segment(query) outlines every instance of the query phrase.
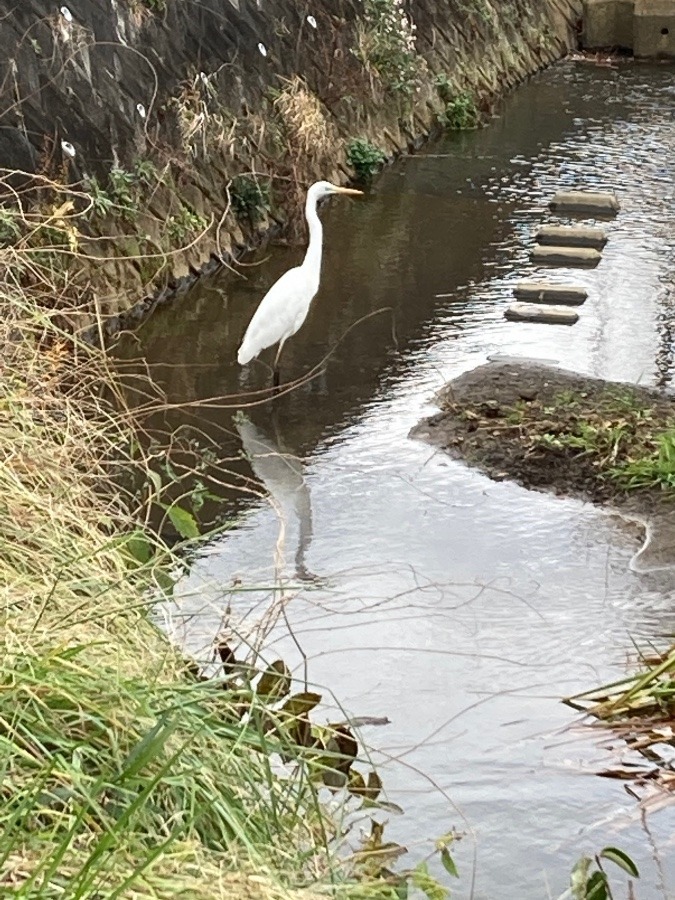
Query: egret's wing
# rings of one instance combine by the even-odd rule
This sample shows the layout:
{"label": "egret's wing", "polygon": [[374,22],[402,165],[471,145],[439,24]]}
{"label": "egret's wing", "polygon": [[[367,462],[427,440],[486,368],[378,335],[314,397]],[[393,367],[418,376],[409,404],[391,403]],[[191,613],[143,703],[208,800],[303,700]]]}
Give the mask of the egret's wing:
{"label": "egret's wing", "polygon": [[311,290],[301,266],[286,271],[270,289],[259,305],[250,322],[238,353],[239,364],[245,364],[258,355],[262,350],[290,337],[298,329],[304,318],[312,298]]}

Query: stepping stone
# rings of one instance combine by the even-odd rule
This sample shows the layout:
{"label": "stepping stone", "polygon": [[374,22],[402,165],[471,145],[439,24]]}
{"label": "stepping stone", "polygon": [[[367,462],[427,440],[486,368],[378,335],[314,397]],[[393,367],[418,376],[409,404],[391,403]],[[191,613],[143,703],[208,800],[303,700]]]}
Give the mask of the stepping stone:
{"label": "stepping stone", "polygon": [[512,304],[505,312],[505,317],[512,321],[523,321],[533,323],[572,325],[576,323],[579,317],[577,313],[570,307],[520,302]]}
{"label": "stepping stone", "polygon": [[554,285],[543,282],[521,282],[514,287],[513,294],[519,300],[542,303],[564,303],[570,305],[578,306],[584,303],[588,295],[586,289],[580,286],[568,285]]}
{"label": "stepping stone", "polygon": [[599,192],[573,191],[559,191],[554,196],[549,205],[552,210],[558,212],[588,213],[596,215],[616,215],[620,208],[620,204],[614,192],[603,193]]}
{"label": "stepping stone", "polygon": [[544,245],[579,247],[589,247],[601,249],[607,241],[606,233],[601,229],[597,228],[570,226],[543,226],[535,233],[535,241]]}
{"label": "stepping stone", "polygon": [[560,266],[577,266],[592,267],[597,266],[601,259],[601,253],[594,248],[580,247],[554,247],[542,245],[536,245],[531,254],[532,261],[538,264]]}

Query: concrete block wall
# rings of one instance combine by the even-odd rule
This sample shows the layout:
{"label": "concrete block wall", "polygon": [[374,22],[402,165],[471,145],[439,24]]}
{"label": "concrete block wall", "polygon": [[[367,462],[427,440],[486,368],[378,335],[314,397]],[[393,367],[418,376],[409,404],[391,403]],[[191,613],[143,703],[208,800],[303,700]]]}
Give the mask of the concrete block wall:
{"label": "concrete block wall", "polygon": [[638,58],[675,59],[675,0],[584,0],[582,46],[587,49],[610,48],[632,51]]}
{"label": "concrete block wall", "polygon": [[634,21],[634,36],[633,51],[635,56],[645,58],[651,57],[675,59],[675,0],[635,0]]}
{"label": "concrete block wall", "polygon": [[[52,173],[75,183],[85,175],[104,180],[112,166],[128,168],[138,159],[149,159],[173,174],[152,189],[136,225],[117,221],[92,225],[97,240],[90,250],[106,259],[85,275],[104,315],[118,314],[141,297],[170,289],[175,280],[201,269],[215,258],[238,253],[284,215],[279,208],[252,227],[237,219],[231,208],[227,184],[239,173],[253,171],[279,175],[281,163],[271,123],[275,113],[273,94],[297,74],[319,102],[333,139],[329,158],[307,154],[283,160],[284,171],[306,181],[318,176],[345,181],[345,145],[351,137],[367,137],[394,154],[431,129],[442,104],[433,80],[440,75],[485,101],[562,55],[573,43],[582,0],[409,0],[407,8],[417,26],[417,50],[429,64],[424,85],[411,105],[376,83],[356,53],[365,0],[274,0],[166,0],[162,10],[151,10],[147,0],[11,0],[0,22],[0,167]],[[146,245],[166,239],[166,218],[183,203],[215,223],[196,245],[170,256],[170,265],[158,273],[135,260],[111,259],[121,253],[136,258]],[[190,122],[204,137],[186,148],[186,125],[181,120],[181,104],[189,106]],[[212,140],[199,116],[220,124],[220,134]]]}

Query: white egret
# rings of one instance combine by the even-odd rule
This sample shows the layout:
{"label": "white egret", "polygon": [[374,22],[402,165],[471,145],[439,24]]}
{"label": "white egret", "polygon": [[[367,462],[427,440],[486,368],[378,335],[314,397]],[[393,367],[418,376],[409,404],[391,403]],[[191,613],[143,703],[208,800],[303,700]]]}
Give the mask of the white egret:
{"label": "white egret", "polygon": [[238,363],[243,366],[259,355],[262,350],[279,343],[273,366],[273,383],[276,388],[279,384],[279,358],[285,341],[299,330],[307,315],[311,302],[319,289],[322,254],[322,225],[317,212],[317,203],[324,197],[334,194],[361,195],[362,191],[336,186],[326,181],[320,181],[310,187],[306,197],[305,214],[309,230],[309,244],[302,264],[287,271],[277,280],[264,297],[251,319],[238,352]]}

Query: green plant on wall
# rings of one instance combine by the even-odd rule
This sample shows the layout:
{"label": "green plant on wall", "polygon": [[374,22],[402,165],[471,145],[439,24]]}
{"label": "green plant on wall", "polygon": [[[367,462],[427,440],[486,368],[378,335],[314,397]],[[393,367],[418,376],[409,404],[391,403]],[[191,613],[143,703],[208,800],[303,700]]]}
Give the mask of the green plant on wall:
{"label": "green plant on wall", "polygon": [[363,25],[359,37],[359,55],[367,68],[374,70],[385,87],[405,95],[411,95],[417,90],[426,67],[425,60],[417,53],[415,32],[416,28],[404,9],[404,0],[364,0],[364,10]]}
{"label": "green plant on wall", "polygon": [[465,130],[477,127],[479,123],[479,114],[473,97],[466,91],[456,92],[452,84],[446,75],[442,74],[435,79],[435,85],[440,98],[446,106],[439,116],[439,122],[443,127],[453,130]]}
{"label": "green plant on wall", "polygon": [[205,230],[208,224],[205,218],[195,212],[182,202],[179,210],[176,214],[169,216],[166,223],[166,232],[172,244],[178,244],[183,243],[190,239],[197,234]]}
{"label": "green plant on wall", "polygon": [[348,164],[353,168],[358,181],[366,183],[370,181],[375,173],[380,169],[386,160],[386,153],[366,139],[354,138],[348,144],[346,153]]}
{"label": "green plant on wall", "polygon": [[91,202],[90,216],[101,217],[112,215],[123,219],[128,222],[135,222],[141,210],[143,191],[157,184],[160,179],[160,175],[154,163],[146,158],[139,158],[133,163],[132,168],[128,170],[118,166],[112,167],[103,186],[95,176],[86,176],[85,185]]}
{"label": "green plant on wall", "polygon": [[250,222],[254,223],[262,219],[264,215],[270,211],[271,206],[269,181],[250,174],[241,174],[232,179],[229,188],[229,195],[232,208],[238,218],[247,218]]}

